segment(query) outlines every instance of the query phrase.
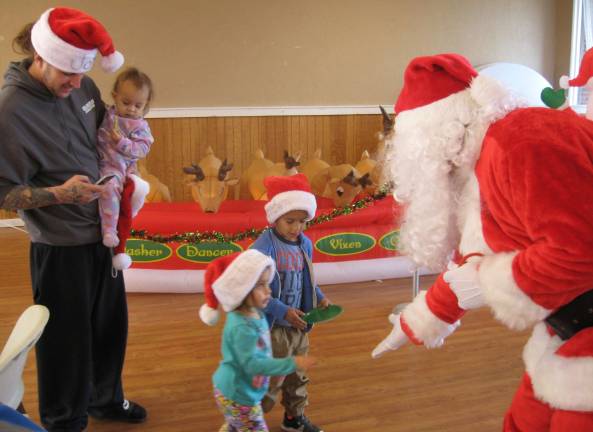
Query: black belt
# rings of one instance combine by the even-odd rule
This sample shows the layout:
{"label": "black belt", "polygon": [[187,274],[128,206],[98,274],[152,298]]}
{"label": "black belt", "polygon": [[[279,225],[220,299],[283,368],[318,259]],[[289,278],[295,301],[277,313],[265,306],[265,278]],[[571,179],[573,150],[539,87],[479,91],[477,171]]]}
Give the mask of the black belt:
{"label": "black belt", "polygon": [[546,322],[559,337],[563,340],[567,340],[581,330],[589,327],[593,327],[593,289],[577,297],[569,303],[563,306],[545,319]]}

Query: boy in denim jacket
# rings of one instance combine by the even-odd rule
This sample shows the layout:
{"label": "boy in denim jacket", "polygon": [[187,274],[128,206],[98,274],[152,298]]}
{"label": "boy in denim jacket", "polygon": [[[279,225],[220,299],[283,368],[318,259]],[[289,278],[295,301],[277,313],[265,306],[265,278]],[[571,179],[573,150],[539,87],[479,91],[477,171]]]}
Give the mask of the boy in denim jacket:
{"label": "boy in denim jacket", "polygon": [[[306,223],[314,217],[316,209],[316,201],[306,178],[302,173],[293,176],[281,177],[267,177],[264,182],[270,200],[265,207],[267,218],[272,227],[262,233],[251,247],[271,257],[276,262],[276,273],[270,285],[272,297],[264,310],[271,329],[273,357],[283,357],[307,354],[309,349],[308,331],[312,328],[300,317],[314,308],[319,307],[324,308],[331,304],[315,283],[312,262],[312,244],[310,239],[303,234]],[[281,427],[285,432],[323,432],[320,428],[311,423],[303,413],[308,402],[306,386],[309,380],[304,371],[297,371],[283,378],[272,378],[268,392],[261,403],[265,413],[269,412],[274,406],[278,392],[282,389],[282,404],[285,410],[284,418]]]}

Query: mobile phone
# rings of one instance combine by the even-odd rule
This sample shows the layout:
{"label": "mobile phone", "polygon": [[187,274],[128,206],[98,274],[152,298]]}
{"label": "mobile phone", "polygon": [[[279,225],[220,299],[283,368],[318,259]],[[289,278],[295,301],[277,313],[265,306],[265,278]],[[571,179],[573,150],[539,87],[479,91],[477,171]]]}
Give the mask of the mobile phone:
{"label": "mobile phone", "polygon": [[96,182],[94,183],[97,185],[103,185],[110,181],[111,179],[115,177],[115,175],[114,174],[110,174],[102,177]]}

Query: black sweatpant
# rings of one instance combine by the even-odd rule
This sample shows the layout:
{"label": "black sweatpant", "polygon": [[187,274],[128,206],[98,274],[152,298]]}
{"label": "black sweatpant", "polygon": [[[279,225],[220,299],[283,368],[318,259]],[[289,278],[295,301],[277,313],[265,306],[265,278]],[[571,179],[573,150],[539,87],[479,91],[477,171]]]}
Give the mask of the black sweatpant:
{"label": "black sweatpant", "polygon": [[87,426],[87,407],[106,407],[124,402],[121,378],[127,339],[127,305],[122,272],[114,279],[111,274],[111,255],[109,250],[100,243],[66,247],[32,243],[30,251],[30,265],[34,303],[46,306],[50,312],[49,322],[36,345],[40,419],[48,431],[79,432]]}

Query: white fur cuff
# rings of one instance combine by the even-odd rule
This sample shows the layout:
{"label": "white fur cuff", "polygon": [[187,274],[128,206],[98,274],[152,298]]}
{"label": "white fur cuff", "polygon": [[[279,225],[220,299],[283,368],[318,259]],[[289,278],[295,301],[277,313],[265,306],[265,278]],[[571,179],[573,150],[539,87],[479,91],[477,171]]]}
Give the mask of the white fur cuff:
{"label": "white fur cuff", "polygon": [[435,348],[441,346],[446,338],[460,325],[460,321],[450,324],[438,318],[429,308],[426,301],[426,291],[421,291],[414,299],[412,303],[406,307],[402,313],[403,319],[413,333],[415,337],[421,341],[428,348]]}
{"label": "white fur cuff", "polygon": [[514,280],[512,269],[512,264],[517,252],[500,253],[484,257],[480,265],[478,275],[485,301],[492,309],[496,318],[510,328],[516,330],[522,330],[546,318],[551,311],[540,306],[521,290]]}

